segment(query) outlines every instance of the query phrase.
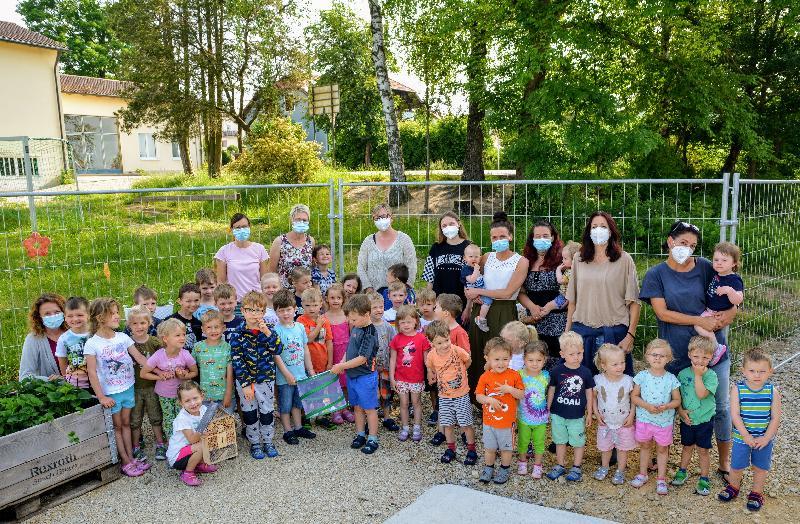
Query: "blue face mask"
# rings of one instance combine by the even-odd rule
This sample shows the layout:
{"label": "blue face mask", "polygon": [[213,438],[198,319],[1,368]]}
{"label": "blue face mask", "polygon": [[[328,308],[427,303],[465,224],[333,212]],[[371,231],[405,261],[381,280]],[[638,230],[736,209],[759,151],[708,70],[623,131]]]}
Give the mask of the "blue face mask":
{"label": "blue face mask", "polygon": [[55,314],[54,314],[43,317],[42,318],[43,323],[46,328],[51,329],[56,329],[62,326],[64,322],[64,314],[60,312]]}
{"label": "blue face mask", "polygon": [[297,221],[292,223],[292,228],[294,232],[299,233],[306,233],[309,229],[309,223],[306,221]]}
{"label": "blue face mask", "polygon": [[538,238],[533,240],[533,247],[539,252],[546,252],[551,248],[552,244],[552,240],[545,238]]}
{"label": "blue face mask", "polygon": [[510,244],[508,239],[500,239],[492,242],[492,250],[499,253],[503,252],[508,250]]}
{"label": "blue face mask", "polygon": [[250,235],[250,227],[244,227],[242,228],[234,228],[232,231],[234,238],[238,241],[245,241],[249,239]]}

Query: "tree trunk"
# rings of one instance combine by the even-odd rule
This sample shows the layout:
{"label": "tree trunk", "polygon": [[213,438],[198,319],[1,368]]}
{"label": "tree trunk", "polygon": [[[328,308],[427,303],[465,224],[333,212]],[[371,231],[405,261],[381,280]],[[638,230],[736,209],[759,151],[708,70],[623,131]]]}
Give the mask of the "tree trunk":
{"label": "tree trunk", "polygon": [[484,138],[483,121],[485,117],[485,111],[483,107],[483,98],[486,90],[485,79],[485,66],[487,54],[485,31],[474,26],[470,32],[470,56],[466,67],[467,77],[467,88],[469,92],[469,104],[466,137],[465,155],[462,176],[462,180],[476,181],[485,179],[483,156]]}
{"label": "tree trunk", "polygon": [[430,188],[427,184],[430,180],[431,165],[430,150],[430,90],[429,85],[430,79],[427,73],[427,63],[426,61],[424,78],[425,84],[425,122],[426,128],[425,133],[426,155],[426,166],[424,200],[423,213],[428,215],[431,211],[429,207]]}
{"label": "tree trunk", "polygon": [[739,156],[741,152],[742,146],[741,142],[737,139],[735,139],[729,148],[729,152],[723,165],[722,169],[722,173],[731,173],[735,172],[737,162]]}
{"label": "tree trunk", "polygon": [[[383,23],[381,9],[381,0],[369,0],[373,41],[372,57],[375,67],[377,83],[381,98],[387,136],[388,153],[390,177],[391,182],[405,182],[402,148],[393,97],[387,71],[385,50],[383,36]],[[389,192],[389,203],[393,206],[404,204],[409,198],[409,193],[406,186],[398,186],[392,185]]]}
{"label": "tree trunk", "polygon": [[191,155],[189,147],[189,136],[181,136],[178,141],[179,143],[179,148],[180,156],[184,173],[188,175],[193,175],[193,168],[191,159]]}
{"label": "tree trunk", "polygon": [[368,168],[371,167],[372,163],[371,158],[372,160],[372,143],[368,141],[367,140],[365,147],[364,165]]}

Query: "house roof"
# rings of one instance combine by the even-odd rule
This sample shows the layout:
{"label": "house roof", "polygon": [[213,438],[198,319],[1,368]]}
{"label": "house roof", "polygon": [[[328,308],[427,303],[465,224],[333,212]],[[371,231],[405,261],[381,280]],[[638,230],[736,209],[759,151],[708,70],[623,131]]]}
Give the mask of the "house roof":
{"label": "house roof", "polygon": [[116,97],[121,97],[124,90],[130,86],[129,82],[116,80],[74,75],[60,74],[61,93],[66,93],[90,95]]}
{"label": "house roof", "polygon": [[0,41],[5,41],[19,44],[52,49],[60,51],[67,51],[67,48],[62,44],[43,35],[13,23],[12,22],[0,21]]}
{"label": "house roof", "polygon": [[392,91],[408,92],[416,94],[416,90],[401,83],[397,81],[390,77],[389,80]]}

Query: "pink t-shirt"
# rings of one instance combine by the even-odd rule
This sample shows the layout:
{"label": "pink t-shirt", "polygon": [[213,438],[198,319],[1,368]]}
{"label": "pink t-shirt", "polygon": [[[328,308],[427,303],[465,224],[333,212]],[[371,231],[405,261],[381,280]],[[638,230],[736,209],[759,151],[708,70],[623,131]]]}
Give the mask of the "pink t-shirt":
{"label": "pink t-shirt", "polygon": [[263,245],[252,241],[247,248],[239,248],[235,243],[231,242],[221,247],[215,255],[215,259],[226,263],[228,283],[236,289],[237,295],[237,301],[241,301],[244,295],[250,291],[261,291],[260,280],[260,263],[267,260],[269,256],[267,251]]}
{"label": "pink t-shirt", "polygon": [[[161,348],[146,360],[148,367],[152,367],[162,372],[173,372],[180,368],[187,370],[192,366],[196,366],[196,361],[188,351],[181,349],[177,356],[170,358],[166,353],[165,349]],[[177,377],[166,380],[160,380],[155,382],[155,393],[159,396],[167,398],[177,398],[177,388],[183,380]]]}
{"label": "pink t-shirt", "polygon": [[412,383],[420,383],[424,382],[425,376],[424,364],[425,358],[425,352],[430,348],[430,344],[427,338],[419,332],[412,336],[401,334],[396,335],[389,344],[390,348],[397,353],[395,371],[394,376],[396,381]]}

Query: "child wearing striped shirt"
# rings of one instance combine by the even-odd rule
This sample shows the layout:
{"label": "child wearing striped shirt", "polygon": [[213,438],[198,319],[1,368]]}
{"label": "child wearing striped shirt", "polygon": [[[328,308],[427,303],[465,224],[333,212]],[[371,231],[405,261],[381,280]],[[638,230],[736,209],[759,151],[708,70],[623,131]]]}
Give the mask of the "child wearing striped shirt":
{"label": "child wearing striped shirt", "polygon": [[718,495],[720,501],[729,502],[738,496],[744,470],[752,464],[753,485],[747,499],[747,509],[754,511],[760,510],[764,503],[763,490],[771,463],[774,439],[779,427],[781,415],[781,397],[777,387],[768,381],[773,372],[771,357],[761,349],[755,347],[744,354],[742,365],[742,370],[745,380],[732,385],[730,405],[733,424],[733,442],[729,483]]}

